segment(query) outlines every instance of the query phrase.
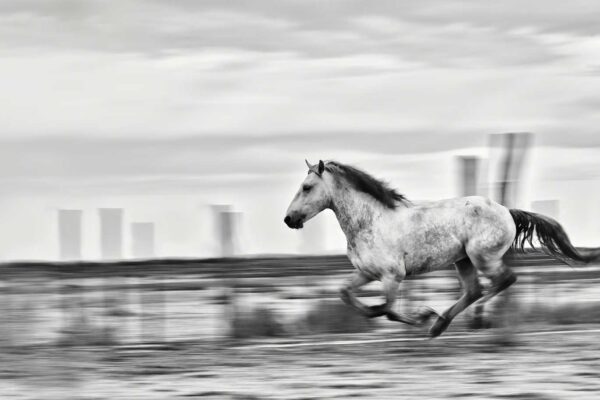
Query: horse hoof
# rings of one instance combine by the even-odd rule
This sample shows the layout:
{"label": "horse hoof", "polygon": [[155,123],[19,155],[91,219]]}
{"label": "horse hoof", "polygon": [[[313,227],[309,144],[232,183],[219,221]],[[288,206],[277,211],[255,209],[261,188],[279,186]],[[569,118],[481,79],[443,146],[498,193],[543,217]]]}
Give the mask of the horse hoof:
{"label": "horse hoof", "polygon": [[416,312],[416,315],[415,320],[417,321],[418,325],[422,325],[426,323],[434,316],[440,317],[440,316],[436,311],[429,307],[422,307],[421,309]]}
{"label": "horse hoof", "polygon": [[429,335],[432,339],[433,338],[437,337],[446,330],[449,325],[451,321],[441,316],[436,320],[436,321],[429,331]]}
{"label": "horse hoof", "polygon": [[368,312],[367,310],[366,317],[369,318],[374,318],[382,316],[387,314],[387,308],[383,305],[379,305],[375,306],[372,306],[368,307]]}

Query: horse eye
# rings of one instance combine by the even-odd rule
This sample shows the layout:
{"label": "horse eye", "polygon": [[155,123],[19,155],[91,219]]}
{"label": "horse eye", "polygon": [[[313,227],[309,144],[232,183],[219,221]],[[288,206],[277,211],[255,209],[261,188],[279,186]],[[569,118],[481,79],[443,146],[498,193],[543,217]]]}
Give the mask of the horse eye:
{"label": "horse eye", "polygon": [[303,189],[304,192],[307,192],[311,190],[311,186],[305,185],[304,185],[302,189]]}

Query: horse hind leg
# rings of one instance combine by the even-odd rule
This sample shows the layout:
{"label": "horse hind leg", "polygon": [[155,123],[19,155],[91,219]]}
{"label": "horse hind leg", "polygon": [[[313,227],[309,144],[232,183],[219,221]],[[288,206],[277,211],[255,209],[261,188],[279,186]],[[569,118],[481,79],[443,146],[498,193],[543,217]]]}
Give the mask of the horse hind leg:
{"label": "horse hind leg", "polygon": [[471,304],[482,297],[481,288],[477,274],[477,270],[469,258],[466,258],[455,263],[455,267],[458,273],[462,288],[463,293],[457,302],[441,315],[437,319],[429,331],[429,335],[433,338],[438,336],[445,331],[454,318]]}
{"label": "horse hind leg", "polygon": [[481,305],[508,288],[518,280],[515,274],[504,262],[502,258],[491,260],[476,260],[476,268],[491,280],[491,285],[484,296],[477,302],[477,305]]}

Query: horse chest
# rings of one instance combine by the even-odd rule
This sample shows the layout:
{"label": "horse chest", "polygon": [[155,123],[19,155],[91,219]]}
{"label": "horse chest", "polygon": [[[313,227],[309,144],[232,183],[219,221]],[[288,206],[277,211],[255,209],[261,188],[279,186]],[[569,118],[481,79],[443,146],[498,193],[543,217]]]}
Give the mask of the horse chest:
{"label": "horse chest", "polygon": [[387,273],[399,274],[404,272],[400,270],[402,263],[399,258],[400,254],[398,252],[388,248],[384,243],[379,243],[375,241],[362,241],[358,240],[351,244],[349,242],[347,254],[350,261],[358,270],[376,279]]}

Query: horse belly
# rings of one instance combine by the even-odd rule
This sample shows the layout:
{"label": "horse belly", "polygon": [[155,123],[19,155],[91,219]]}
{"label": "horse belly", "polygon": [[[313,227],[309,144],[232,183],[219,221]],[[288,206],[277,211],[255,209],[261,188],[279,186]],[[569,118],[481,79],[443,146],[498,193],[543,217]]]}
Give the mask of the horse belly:
{"label": "horse belly", "polygon": [[438,241],[432,242],[424,240],[419,243],[415,243],[412,247],[412,251],[407,250],[405,256],[405,263],[407,275],[415,275],[437,270],[441,269],[465,257],[466,255],[463,244],[459,240],[449,235],[446,237],[439,237]]}

